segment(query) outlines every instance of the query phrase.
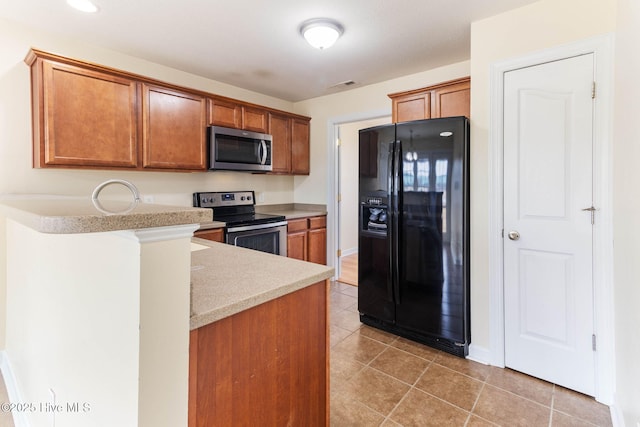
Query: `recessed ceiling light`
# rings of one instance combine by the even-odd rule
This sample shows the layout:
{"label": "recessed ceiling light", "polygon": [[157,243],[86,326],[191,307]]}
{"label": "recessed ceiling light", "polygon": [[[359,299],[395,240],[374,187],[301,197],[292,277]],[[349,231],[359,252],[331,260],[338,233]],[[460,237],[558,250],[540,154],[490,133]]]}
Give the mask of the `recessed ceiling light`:
{"label": "recessed ceiling light", "polygon": [[449,137],[453,135],[453,132],[449,131],[444,131],[439,134],[442,137]]}
{"label": "recessed ceiling light", "polygon": [[80,11],[87,13],[95,13],[98,11],[98,7],[93,3],[89,0],[67,0],[68,5]]}
{"label": "recessed ceiling light", "polygon": [[321,50],[331,47],[344,32],[344,28],[337,22],[333,20],[324,18],[316,18],[303,22],[300,28],[300,32],[310,45]]}

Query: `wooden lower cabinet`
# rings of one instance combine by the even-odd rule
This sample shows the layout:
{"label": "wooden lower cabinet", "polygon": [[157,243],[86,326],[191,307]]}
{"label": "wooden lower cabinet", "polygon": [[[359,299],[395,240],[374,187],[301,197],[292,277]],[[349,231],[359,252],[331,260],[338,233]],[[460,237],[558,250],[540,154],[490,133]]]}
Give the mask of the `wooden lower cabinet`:
{"label": "wooden lower cabinet", "polygon": [[288,257],[326,265],[326,216],[317,216],[311,217],[288,220],[287,253]]}
{"label": "wooden lower cabinet", "polygon": [[217,242],[224,243],[224,228],[217,228],[215,229],[201,230],[194,232],[194,237],[196,237]]}
{"label": "wooden lower cabinet", "polygon": [[189,427],[242,426],[258,425],[269,426],[329,426],[329,392],[328,281],[324,281],[191,331],[190,339],[189,396]]}

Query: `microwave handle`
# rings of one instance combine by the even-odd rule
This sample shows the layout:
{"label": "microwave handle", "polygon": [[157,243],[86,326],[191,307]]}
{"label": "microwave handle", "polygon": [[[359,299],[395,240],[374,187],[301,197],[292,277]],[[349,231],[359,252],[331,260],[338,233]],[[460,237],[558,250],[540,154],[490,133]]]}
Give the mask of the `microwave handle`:
{"label": "microwave handle", "polygon": [[261,140],[260,143],[261,158],[260,162],[263,166],[264,165],[266,164],[267,156],[267,145],[265,141],[266,140]]}

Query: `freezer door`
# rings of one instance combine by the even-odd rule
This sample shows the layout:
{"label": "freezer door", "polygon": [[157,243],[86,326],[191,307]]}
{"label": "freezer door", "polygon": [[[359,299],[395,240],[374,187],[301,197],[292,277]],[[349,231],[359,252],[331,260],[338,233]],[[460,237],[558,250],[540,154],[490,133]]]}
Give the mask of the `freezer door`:
{"label": "freezer door", "polygon": [[385,322],[393,322],[395,318],[395,307],[391,277],[391,239],[390,233],[391,219],[389,208],[390,173],[393,167],[390,154],[395,137],[395,126],[391,125],[361,130],[359,138],[359,218],[358,277],[358,309],[360,313]]}
{"label": "freezer door", "polygon": [[399,199],[398,233],[399,283],[396,299],[396,324],[403,328],[460,343],[468,342],[468,219],[467,150],[468,126],[466,118],[447,118],[399,124],[397,128],[397,137],[401,146],[399,171],[401,176]]}

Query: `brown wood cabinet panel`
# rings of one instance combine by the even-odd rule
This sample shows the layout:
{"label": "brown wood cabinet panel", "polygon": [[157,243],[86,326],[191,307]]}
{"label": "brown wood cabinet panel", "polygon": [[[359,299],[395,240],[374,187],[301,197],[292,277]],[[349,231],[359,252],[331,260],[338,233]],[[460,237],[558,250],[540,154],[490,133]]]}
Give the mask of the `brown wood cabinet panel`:
{"label": "brown wood cabinet panel", "polygon": [[216,229],[202,230],[194,232],[194,236],[200,238],[204,239],[224,243],[224,228],[218,228]]}
{"label": "brown wood cabinet panel", "polygon": [[185,170],[206,170],[206,98],[197,95],[166,89],[161,87],[143,84],[143,167],[148,168],[178,169]]}
{"label": "brown wood cabinet panel", "polygon": [[432,118],[461,116],[470,117],[470,86],[469,81],[444,86],[433,91],[432,100]]}
{"label": "brown wood cabinet panel", "polygon": [[325,215],[288,220],[288,228],[287,255],[288,257],[326,265],[326,216]]}
{"label": "brown wood cabinet panel", "polygon": [[328,426],[328,354],[328,283],[324,281],[192,331],[190,336],[189,413],[189,427],[207,426],[256,425]]}
{"label": "brown wood cabinet panel", "polygon": [[399,122],[417,120],[431,117],[431,107],[430,92],[399,98],[393,105],[392,117],[395,122]]}
{"label": "brown wood cabinet panel", "polygon": [[272,173],[291,173],[291,121],[290,117],[281,114],[269,113],[269,131],[272,136]]}
{"label": "brown wood cabinet panel", "polygon": [[247,106],[243,106],[242,109],[242,129],[262,133],[268,133],[268,114],[266,110]]}
{"label": "brown wood cabinet panel", "polygon": [[466,77],[423,88],[388,95],[392,100],[392,119],[394,123],[406,121],[443,117],[462,116],[470,117],[470,78]]}
{"label": "brown wood cabinet panel", "polygon": [[240,129],[242,125],[242,109],[239,104],[222,100],[213,99],[209,99],[209,112],[210,110],[209,124],[213,125]]}
{"label": "brown wood cabinet panel", "polygon": [[292,121],[292,163],[291,172],[294,174],[308,175],[310,172],[310,127],[309,120],[303,120],[295,118]]}
{"label": "brown wood cabinet panel", "polygon": [[326,228],[319,228],[317,229],[310,229],[308,233],[308,261],[314,263],[326,265]]}
{"label": "brown wood cabinet panel", "polygon": [[289,233],[287,237],[287,257],[302,260],[307,260],[308,256],[307,230],[301,232]]}
{"label": "brown wood cabinet panel", "polygon": [[38,59],[32,68],[34,160],[34,167],[57,166],[81,166],[106,167],[111,166],[136,168],[138,161],[138,149],[137,84],[132,80],[57,62]]}

